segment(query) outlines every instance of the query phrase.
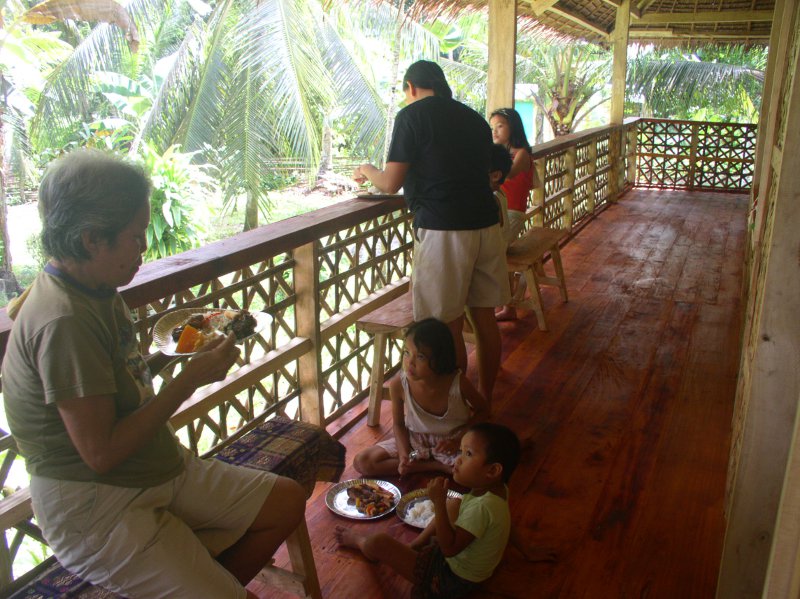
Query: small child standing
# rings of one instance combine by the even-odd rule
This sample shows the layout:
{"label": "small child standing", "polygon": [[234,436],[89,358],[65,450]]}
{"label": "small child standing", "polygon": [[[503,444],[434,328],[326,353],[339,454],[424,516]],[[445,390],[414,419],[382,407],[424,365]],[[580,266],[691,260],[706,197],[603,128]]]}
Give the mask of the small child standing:
{"label": "small child standing", "polygon": [[428,484],[427,492],[434,505],[435,518],[409,546],[384,533],[364,536],[340,525],[336,530],[337,540],[341,545],[359,550],[369,559],[387,564],[399,574],[414,583],[411,597],[429,599],[459,597],[466,595],[490,577],[501,560],[509,538],[511,526],[507,484],[519,461],[521,444],[513,431],[501,425],[485,422],[473,425],[461,440],[461,452],[455,463],[452,476],[456,482],[472,489],[459,500],[447,499],[448,481],[438,476]]}
{"label": "small child standing", "polygon": [[512,230],[509,220],[507,197],[501,187],[512,167],[512,160],[508,151],[505,146],[498,144],[493,144],[491,151],[490,178],[490,185],[493,191],[500,212],[501,228],[505,242],[504,251],[507,246],[514,238],[511,236]]}
{"label": "small child standing", "polygon": [[390,381],[389,387],[392,409],[394,438],[360,451],[354,459],[354,467],[362,474],[368,476],[387,476],[425,471],[451,472],[462,436],[470,425],[489,418],[489,404],[457,367],[455,347],[449,327],[437,319],[429,318],[411,325],[406,332],[401,373]]}

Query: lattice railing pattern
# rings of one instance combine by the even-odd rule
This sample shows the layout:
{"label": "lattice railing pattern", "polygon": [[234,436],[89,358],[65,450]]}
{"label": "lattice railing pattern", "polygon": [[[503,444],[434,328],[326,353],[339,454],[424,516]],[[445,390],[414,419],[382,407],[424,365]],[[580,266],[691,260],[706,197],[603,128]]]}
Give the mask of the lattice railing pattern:
{"label": "lattice railing pattern", "polygon": [[[328,275],[320,283],[321,323],[343,312],[375,291],[410,274],[413,232],[406,212],[395,212],[338,232],[319,242],[319,271]],[[323,397],[326,418],[368,387],[372,361],[370,336],[351,325],[344,331],[324,341],[322,357],[323,381]],[[393,342],[388,349],[387,364],[396,364],[399,360],[399,346]]]}
{"label": "lattice railing pattern", "polygon": [[[155,281],[165,294],[153,300],[153,293],[132,308],[143,354],[153,352],[152,327],[166,311],[187,307],[243,308],[266,311],[272,318],[271,326],[244,344],[240,361],[222,387],[226,401],[206,408],[202,398],[183,412],[177,426],[182,441],[200,454],[209,450],[246,424],[278,412],[299,419],[308,400],[308,367],[319,369],[313,374],[320,395],[320,420],[323,424],[366,396],[373,359],[371,338],[354,327],[358,315],[380,300],[381,289],[410,275],[413,238],[408,212],[389,202],[354,203],[349,212],[324,209],[311,214],[303,225],[321,231],[311,234],[304,227],[297,231],[276,223],[250,233],[235,255],[207,253],[201,269],[184,272],[175,280],[168,270]],[[540,183],[534,191],[534,203],[527,226],[572,227],[618,197],[626,184],[632,183],[631,170],[626,168],[637,150],[627,137],[642,121],[580,133],[563,141],[532,148]],[[27,477],[10,437],[0,431],[0,481],[8,498],[2,502],[4,541],[0,545],[0,588],[30,565],[23,557],[44,551],[30,513],[14,506],[26,504]],[[697,135],[698,151],[715,153],[710,165],[734,165],[751,146],[751,131],[746,127],[715,124]],[[652,150],[653,146],[641,146],[642,137],[656,139],[662,154],[677,158],[685,150],[688,125],[679,123],[672,128],[644,123],[647,133],[638,136],[638,151]],[[400,363],[400,343],[388,343],[384,364],[390,369]],[[159,385],[172,379],[182,366],[179,360],[164,369],[155,382]],[[315,290],[311,309],[299,300],[310,286]],[[715,142],[701,140],[715,134],[726,139]],[[639,162],[638,179],[648,182]],[[676,140],[678,147],[670,150],[668,140]],[[213,277],[190,274],[209,271]],[[187,282],[183,289],[175,281]]]}
{"label": "lattice railing pattern", "polygon": [[636,185],[647,187],[696,190],[747,191],[751,187],[754,164],[757,126],[751,124],[668,121],[652,119],[639,120],[637,176]]}

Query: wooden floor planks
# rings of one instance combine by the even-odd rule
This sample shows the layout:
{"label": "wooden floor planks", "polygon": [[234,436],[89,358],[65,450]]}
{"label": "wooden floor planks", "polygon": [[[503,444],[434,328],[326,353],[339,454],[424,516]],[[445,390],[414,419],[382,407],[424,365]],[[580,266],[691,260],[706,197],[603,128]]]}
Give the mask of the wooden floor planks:
{"label": "wooden floor planks", "polygon": [[[493,400],[495,419],[511,426],[530,443],[512,483],[512,514],[516,527],[529,541],[554,548],[560,557],[552,564],[528,564],[511,548],[496,574],[475,597],[704,599],[713,597],[724,530],[723,503],[739,348],[743,251],[745,243],[746,196],[729,194],[635,191],[590,222],[561,250],[571,301],[564,305],[555,289],[542,290],[550,331],[538,331],[533,315],[502,325],[503,361]],[[374,523],[353,523],[336,518],[323,504],[327,485],[319,484],[307,507],[307,518],[324,597],[342,599],[408,597],[410,586],[386,568],[367,563],[356,553],[336,548],[333,532],[335,525],[349,525],[364,531],[385,531],[409,542],[415,533],[393,516]],[[341,437],[348,448],[348,463],[356,452],[391,433],[389,402],[383,402],[380,427],[368,428],[363,419]],[[423,485],[424,477],[395,481],[405,492]],[[285,597],[253,583],[250,588],[262,597]],[[276,561],[286,563],[285,551],[280,551]],[[357,476],[350,465],[344,478]]]}

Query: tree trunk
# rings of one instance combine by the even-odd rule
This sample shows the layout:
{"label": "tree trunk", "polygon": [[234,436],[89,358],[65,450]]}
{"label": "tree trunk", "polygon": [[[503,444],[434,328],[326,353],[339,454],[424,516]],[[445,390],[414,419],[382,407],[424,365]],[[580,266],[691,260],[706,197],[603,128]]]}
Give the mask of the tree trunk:
{"label": "tree trunk", "polygon": [[244,232],[258,227],[258,198],[252,191],[248,190],[246,193],[246,202],[245,215]]}
{"label": "tree trunk", "polygon": [[332,129],[330,123],[330,115],[326,114],[323,119],[322,151],[320,165],[317,174],[317,180],[325,174],[331,172],[333,169],[333,147],[332,142],[333,138]]}
{"label": "tree trunk", "polygon": [[393,45],[393,50],[390,80],[392,83],[390,97],[387,108],[386,130],[385,135],[383,156],[381,166],[385,165],[388,157],[388,153],[392,135],[396,104],[395,100],[398,86],[401,40],[401,35],[405,20],[405,15],[402,7],[398,6],[397,11],[397,23]]}
{"label": "tree trunk", "polygon": [[544,142],[543,136],[544,122],[544,113],[534,103],[535,117],[535,126],[536,130],[535,137],[535,146]]}

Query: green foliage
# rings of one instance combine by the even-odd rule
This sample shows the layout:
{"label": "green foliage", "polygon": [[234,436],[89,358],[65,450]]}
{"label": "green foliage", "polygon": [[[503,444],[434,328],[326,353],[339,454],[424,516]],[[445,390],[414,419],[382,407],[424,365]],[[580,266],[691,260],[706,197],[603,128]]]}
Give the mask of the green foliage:
{"label": "green foliage", "polygon": [[679,48],[664,50],[650,48],[640,49],[629,62],[627,85],[627,97],[638,100],[640,107],[638,111],[645,116],[690,120],[737,122],[753,122],[758,121],[768,49],[757,47],[747,48],[740,46],[707,46],[689,51]]}
{"label": "green foliage", "polygon": [[147,245],[146,260],[151,260],[175,254],[196,247],[203,241],[208,215],[206,211],[211,204],[217,189],[209,173],[209,166],[192,164],[192,160],[196,153],[182,153],[173,145],[160,155],[149,144],[143,144],[142,159],[153,184],[151,199],[151,219],[147,231]]}

